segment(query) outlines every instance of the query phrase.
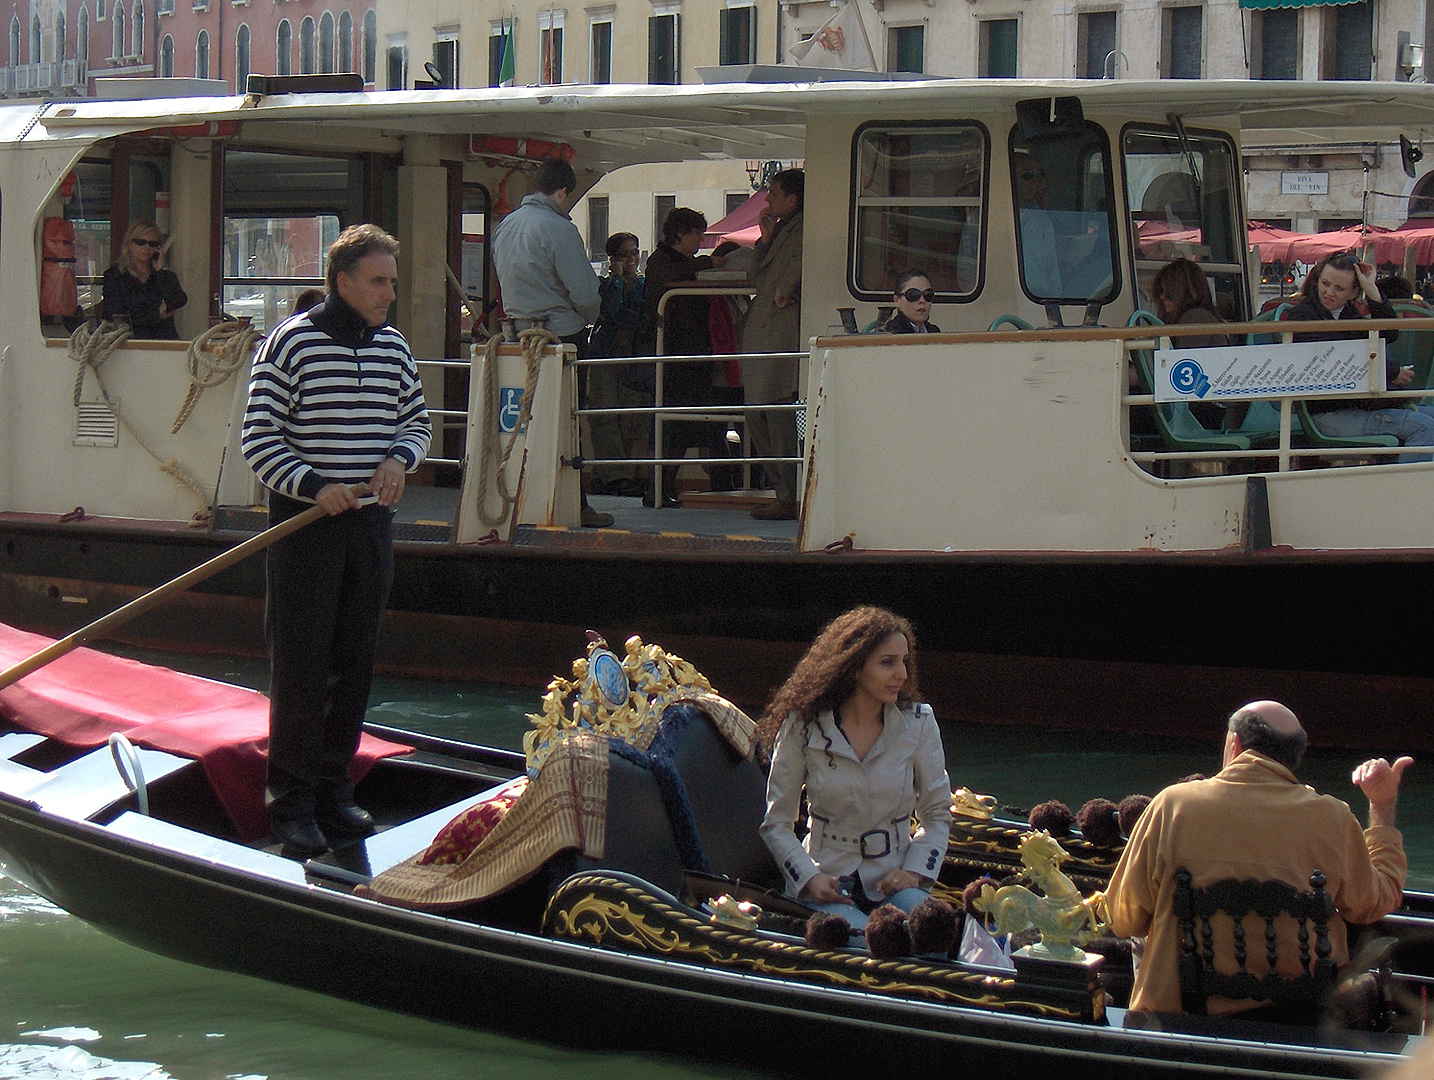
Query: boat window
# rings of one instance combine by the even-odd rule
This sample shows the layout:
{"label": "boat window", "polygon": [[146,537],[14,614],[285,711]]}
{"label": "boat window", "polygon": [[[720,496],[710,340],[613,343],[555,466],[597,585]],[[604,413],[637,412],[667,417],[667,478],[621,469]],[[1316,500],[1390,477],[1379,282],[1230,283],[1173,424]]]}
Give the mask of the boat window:
{"label": "boat window", "polygon": [[74,231],[74,266],[79,309],[83,312],[98,308],[101,298],[101,279],[110,262],[111,210],[111,163],[107,160],[83,159],[72,170],[74,182],[65,205],[65,215]]}
{"label": "boat window", "polygon": [[1036,302],[1106,303],[1119,292],[1119,279],[1110,147],[1102,128],[1082,119],[1069,119],[1047,127],[1013,128],[1010,140],[1010,163],[1021,280],[1025,293]]}
{"label": "boat window", "polygon": [[323,286],[326,254],[345,223],[364,220],[365,171],[359,159],[230,149],[225,155],[223,283],[223,312],[230,317],[249,318],[256,329],[267,330],[292,313],[294,302],[305,289]]}
{"label": "boat window", "polygon": [[1122,150],[1133,264],[1135,268],[1138,306],[1154,311],[1148,286],[1156,272],[1174,257],[1185,257],[1200,264],[1211,281],[1216,309],[1225,318],[1238,321],[1248,316],[1245,258],[1246,246],[1240,223],[1238,156],[1231,140],[1222,134],[1173,128],[1130,125],[1122,132]]}
{"label": "boat window", "polygon": [[294,312],[294,302],[306,289],[323,288],[327,250],[339,236],[338,216],[328,214],[298,217],[225,217],[223,307],[227,318],[248,318],[254,328],[264,332]]}
{"label": "boat window", "polygon": [[903,125],[885,124],[862,126],[854,136],[852,214],[849,253],[849,288],[857,299],[889,302],[896,277],[910,267],[924,270],[943,302],[972,300],[980,290],[989,142],[985,128],[973,121]]}

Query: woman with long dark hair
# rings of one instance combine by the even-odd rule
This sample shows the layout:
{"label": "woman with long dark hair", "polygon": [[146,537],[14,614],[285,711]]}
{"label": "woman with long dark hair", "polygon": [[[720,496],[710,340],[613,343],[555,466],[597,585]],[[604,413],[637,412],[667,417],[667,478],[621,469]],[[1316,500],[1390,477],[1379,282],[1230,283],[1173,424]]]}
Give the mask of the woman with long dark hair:
{"label": "woman with long dark hair", "polygon": [[[760,830],[783,875],[787,893],[817,908],[845,916],[855,930],[864,927],[869,909],[888,901],[908,911],[925,898],[939,874],[949,838],[951,793],[940,734],[930,707],[919,703],[912,627],[905,619],[877,607],[861,607],[843,614],[824,627],[771,702],[757,729],[757,739],[771,756],[767,812]],[[809,809],[807,839],[799,841],[794,828],[804,788]]]}

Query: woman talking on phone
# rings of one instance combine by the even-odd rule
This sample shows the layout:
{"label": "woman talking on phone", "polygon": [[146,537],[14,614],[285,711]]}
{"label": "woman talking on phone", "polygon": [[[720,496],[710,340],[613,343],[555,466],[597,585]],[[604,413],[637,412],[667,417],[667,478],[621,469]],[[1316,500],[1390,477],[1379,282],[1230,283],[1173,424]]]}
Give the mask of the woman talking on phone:
{"label": "woman talking on phone", "polygon": [[103,275],[102,317],[107,320],[128,322],[135,338],[169,340],[179,339],[173,314],[187,303],[187,295],[173,272],[162,267],[161,234],[156,222],[139,219],[128,228],[118,259]]}
{"label": "woman talking on phone", "polygon": [[[824,627],[771,702],[757,729],[757,740],[771,756],[766,813],[760,832],[781,870],[788,894],[816,908],[844,916],[856,931],[865,927],[870,909],[887,901],[909,912],[927,896],[940,871],[949,838],[951,792],[940,733],[930,706],[918,703],[913,631],[906,620],[878,607],[861,607],[843,614]],[[798,841],[794,826],[805,788],[808,807],[807,838]]]}
{"label": "woman talking on phone", "polygon": [[[1337,329],[1333,324],[1316,331],[1296,334],[1297,340],[1349,340],[1364,338],[1367,333],[1347,324],[1365,317],[1355,304],[1362,294],[1371,318],[1397,318],[1396,313],[1382,295],[1375,277],[1375,267],[1346,252],[1329,255],[1316,264],[1304,281],[1301,300],[1286,315],[1287,320],[1347,325]],[[1396,400],[1391,408],[1379,397],[1351,399],[1333,398],[1308,398],[1306,405],[1320,431],[1329,436],[1345,437],[1378,434],[1395,435],[1404,446],[1434,446],[1434,418],[1423,410],[1405,408],[1405,402]],[[1413,369],[1388,361],[1386,375],[1387,389],[1403,389],[1413,385]],[[1428,455],[1399,455],[1398,462],[1431,460]],[[1397,330],[1380,331],[1386,342],[1398,337]]]}

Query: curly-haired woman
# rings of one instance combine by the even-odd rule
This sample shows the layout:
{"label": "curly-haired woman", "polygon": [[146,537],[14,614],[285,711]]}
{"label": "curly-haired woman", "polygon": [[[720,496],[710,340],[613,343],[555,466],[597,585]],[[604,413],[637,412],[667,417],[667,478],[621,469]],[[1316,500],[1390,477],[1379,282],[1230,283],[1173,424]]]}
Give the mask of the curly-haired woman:
{"label": "curly-haired woman", "polygon": [[[843,614],[823,628],[772,701],[758,726],[757,737],[771,756],[766,815],[760,831],[782,872],[788,894],[816,908],[844,915],[856,930],[865,926],[866,916],[853,902],[856,880],[869,905],[890,901],[908,912],[927,895],[939,872],[949,841],[951,792],[939,730],[930,707],[918,703],[913,631],[906,620],[878,607],[861,607]],[[798,840],[794,826],[805,787],[809,809],[807,839]]]}

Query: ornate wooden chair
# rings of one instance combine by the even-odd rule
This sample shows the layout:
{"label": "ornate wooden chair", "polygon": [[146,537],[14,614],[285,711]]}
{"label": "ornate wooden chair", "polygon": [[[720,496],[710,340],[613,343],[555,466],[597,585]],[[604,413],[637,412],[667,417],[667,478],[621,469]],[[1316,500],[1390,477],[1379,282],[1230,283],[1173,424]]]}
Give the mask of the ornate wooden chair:
{"label": "ornate wooden chair", "polygon": [[[1318,870],[1310,875],[1310,891],[1301,892],[1283,882],[1225,879],[1204,888],[1194,888],[1189,871],[1182,867],[1175,874],[1174,908],[1180,932],[1179,969],[1183,1010],[1204,1016],[1210,995],[1267,1002],[1278,1010],[1280,1019],[1298,1018],[1317,1021],[1321,1005],[1335,986],[1337,972],[1329,939],[1329,921],[1335,906],[1325,889],[1326,877]],[[1298,959],[1302,975],[1288,976],[1277,971],[1278,947],[1277,921],[1282,916],[1294,919],[1298,926]],[[1233,919],[1234,973],[1215,971],[1215,938],[1212,917],[1220,912]],[[1245,919],[1248,914],[1263,919],[1266,973],[1256,976],[1247,969],[1248,950]]]}

